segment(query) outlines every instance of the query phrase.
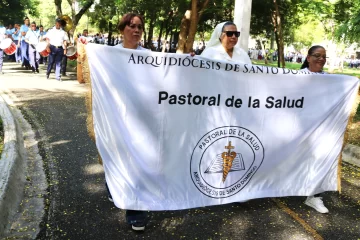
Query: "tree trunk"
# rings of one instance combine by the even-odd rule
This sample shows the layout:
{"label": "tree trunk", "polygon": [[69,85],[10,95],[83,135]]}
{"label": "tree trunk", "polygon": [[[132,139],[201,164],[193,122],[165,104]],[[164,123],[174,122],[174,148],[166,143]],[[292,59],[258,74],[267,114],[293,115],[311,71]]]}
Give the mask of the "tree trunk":
{"label": "tree trunk", "polygon": [[268,64],[268,60],[267,57],[268,57],[266,53],[265,46],[263,42],[264,42],[264,40],[260,38],[259,40],[261,48],[262,48],[262,53],[264,57],[264,61],[266,66]]}
{"label": "tree trunk", "polygon": [[282,66],[282,68],[285,68],[284,51],[284,46],[283,35],[282,31],[281,20],[278,3],[281,0],[273,0],[275,8],[275,28],[277,33],[278,39],[278,51],[279,55],[278,57],[280,62]]}
{"label": "tree trunk", "polygon": [[180,32],[177,53],[188,53],[192,48],[195,36],[197,30],[197,26],[204,9],[206,8],[209,2],[209,0],[204,0],[202,3],[201,0],[192,0],[191,3],[191,10],[187,10],[185,13],[181,22]]}
{"label": "tree trunk", "polygon": [[277,63],[278,67],[280,67],[280,63],[279,52],[279,43],[277,33],[275,30],[274,34],[275,32],[275,40],[277,47]]}
{"label": "tree trunk", "polygon": [[188,35],[189,31],[190,21],[191,10],[187,10],[181,21],[179,38],[178,47],[176,52],[179,53],[184,53],[185,51],[186,39]]}
{"label": "tree trunk", "polygon": [[192,50],[192,49],[195,36],[197,30],[197,26],[199,19],[198,7],[198,3],[196,0],[192,0],[191,12],[190,19],[190,23],[189,30],[186,42],[185,48],[185,52],[187,53],[194,50]]}
{"label": "tree trunk", "polygon": [[54,0],[56,10],[56,14],[59,18],[62,14],[62,10],[61,6],[62,0]]}
{"label": "tree trunk", "polygon": [[[173,10],[171,10],[168,15],[168,16],[165,26],[165,42],[168,38],[169,32],[170,32],[173,19],[173,12],[174,14]],[[165,44],[162,49],[162,52],[165,52]],[[169,53],[171,49],[171,38],[169,44],[170,44]]]}
{"label": "tree trunk", "polygon": [[[161,50],[160,49],[161,44],[159,43],[161,43],[161,39],[163,32],[164,25],[164,21],[161,21],[160,30],[158,39],[157,43],[158,41],[157,51]],[[164,43],[163,45],[165,45]]]}
{"label": "tree trunk", "polygon": [[153,31],[154,29],[155,16],[154,16],[152,17],[151,17],[150,21],[148,34],[147,39],[148,37],[147,42],[147,43],[149,47],[152,46]]}
{"label": "tree trunk", "polygon": [[108,40],[108,44],[107,45],[111,46],[112,44],[111,37],[112,39],[112,24],[109,20],[109,29]]}
{"label": "tree trunk", "polygon": [[[174,42],[174,33],[175,32],[171,31],[170,36],[170,52],[174,51],[173,50],[172,45],[173,40]],[[175,46],[174,46],[175,48],[177,47]]]}
{"label": "tree trunk", "polygon": [[[70,38],[71,37],[73,37],[73,35],[78,24],[81,18],[91,6],[94,2],[94,0],[87,0],[82,6],[82,7],[78,13],[75,12],[75,6],[76,0],[67,0],[67,1],[71,8],[71,13],[72,27],[69,31]],[[56,9],[56,13],[58,17],[61,17],[63,15],[62,12],[61,6],[62,0],[54,0],[55,5]]]}

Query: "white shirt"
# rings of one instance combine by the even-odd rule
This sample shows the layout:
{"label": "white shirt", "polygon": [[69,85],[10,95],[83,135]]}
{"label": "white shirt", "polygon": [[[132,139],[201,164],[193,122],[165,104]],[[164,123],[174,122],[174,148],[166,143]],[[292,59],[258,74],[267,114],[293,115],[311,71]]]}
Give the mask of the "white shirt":
{"label": "white shirt", "polygon": [[69,41],[68,37],[66,32],[60,28],[61,29],[56,29],[56,27],[53,27],[52,29],[48,31],[45,37],[49,39],[50,44],[56,46],[63,46],[63,42],[65,41]]}
{"label": "white shirt", "polygon": [[39,38],[40,36],[38,31],[34,31],[30,30],[26,33],[25,37],[25,41],[26,39],[30,44],[34,44],[34,45],[38,44],[39,40]]}
{"label": "white shirt", "polygon": [[[137,50],[150,50],[142,47],[142,46],[138,45],[136,49]],[[117,45],[116,45],[113,47],[124,48],[123,44],[119,44]]]}
{"label": "white shirt", "polygon": [[231,58],[225,50],[223,46],[220,43],[220,45],[212,47],[205,48],[201,55],[203,57],[219,60],[224,60],[242,63],[247,64],[252,64],[250,59],[248,55],[244,50],[240,48],[235,46],[233,51],[233,55]]}
{"label": "white shirt", "polygon": [[0,27],[0,42],[5,38],[6,32],[6,28],[1,26]]}

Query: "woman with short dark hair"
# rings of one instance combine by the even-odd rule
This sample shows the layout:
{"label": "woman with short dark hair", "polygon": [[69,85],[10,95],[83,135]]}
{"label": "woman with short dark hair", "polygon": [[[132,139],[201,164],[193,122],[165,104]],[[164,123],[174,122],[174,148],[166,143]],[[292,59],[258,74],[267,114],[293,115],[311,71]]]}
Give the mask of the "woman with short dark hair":
{"label": "woman with short dark hair", "polygon": [[[124,15],[121,19],[119,25],[118,23],[118,28],[120,32],[123,37],[123,41],[119,44],[114,47],[131,49],[140,50],[148,50],[142,47],[141,47],[139,43],[141,39],[144,29],[144,21],[141,15],[133,13],[129,13]],[[127,223],[131,225],[133,230],[138,231],[144,231],[147,221],[147,211],[131,210],[126,210],[126,219]],[[111,193],[109,188],[107,184],[106,185],[109,196],[109,200],[113,201]],[[123,170],[126,171],[126,169]]]}
{"label": "woman with short dark hair", "polygon": [[117,45],[116,46],[116,47],[141,50],[146,50],[145,48],[141,47],[139,43],[141,40],[142,35],[144,30],[144,20],[142,16],[138,14],[132,13],[128,13],[123,16],[118,25],[118,28],[122,36],[123,36],[123,40],[121,44]]}

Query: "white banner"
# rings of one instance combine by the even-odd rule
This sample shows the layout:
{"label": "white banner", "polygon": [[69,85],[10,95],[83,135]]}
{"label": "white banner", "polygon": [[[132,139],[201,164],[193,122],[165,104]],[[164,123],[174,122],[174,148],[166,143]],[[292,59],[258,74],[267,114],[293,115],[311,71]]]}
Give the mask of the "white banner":
{"label": "white banner", "polygon": [[152,210],[174,210],[229,203],[264,197],[307,196],[326,191],[336,191],[338,158],[343,142],[343,136],[348,120],[350,110],[358,89],[358,80],[354,77],[326,74],[314,74],[264,66],[246,65],[176,54],[168,54],[131,50],[92,44],[87,44],[87,52],[91,71],[94,126],[97,146],[103,160],[106,179],[116,206],[123,209]]}

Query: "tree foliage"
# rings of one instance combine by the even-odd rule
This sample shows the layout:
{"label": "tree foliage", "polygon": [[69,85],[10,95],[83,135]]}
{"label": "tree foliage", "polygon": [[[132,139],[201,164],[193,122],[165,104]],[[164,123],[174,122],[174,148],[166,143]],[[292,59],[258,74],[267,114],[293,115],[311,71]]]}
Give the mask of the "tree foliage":
{"label": "tree foliage", "polygon": [[360,2],[356,0],[348,1],[350,0],[341,0],[335,3],[335,7],[336,11],[334,13],[334,17],[337,24],[335,35],[336,39],[340,41],[342,40],[351,43],[353,42],[360,43]]}
{"label": "tree foliage", "polygon": [[[92,5],[94,2],[94,0],[67,0],[68,5],[69,4],[71,12],[71,17],[73,25],[70,31],[70,35],[73,35],[77,26],[79,22],[82,17]],[[56,13],[58,17],[62,16],[63,15],[62,8],[62,0],[54,0],[56,9]],[[77,12],[77,8],[79,9]]]}
{"label": "tree foliage", "polygon": [[[100,32],[117,31],[116,27],[121,16],[129,12],[135,12],[143,15],[145,20],[144,43],[150,48],[156,40],[159,51],[160,41],[165,39],[178,43],[179,37],[184,45],[181,45],[182,51],[186,52],[190,50],[195,39],[206,41],[210,36],[217,23],[234,19],[234,0],[185,0],[181,1],[173,0],[136,0],[55,0],[41,1],[37,9],[35,6],[39,0],[1,0],[5,4],[0,5],[0,21],[21,22],[25,14],[31,13],[33,19],[40,23],[52,25],[56,16],[63,14],[69,15],[74,23],[74,31],[82,16],[86,15],[89,23]],[[349,0],[252,0],[252,9],[250,33],[252,37],[265,44],[265,48],[270,48],[270,42],[276,42],[278,49],[280,40],[286,45],[294,45],[296,49],[307,47],[322,40],[342,41],[350,43],[359,42],[360,26],[360,2]],[[83,19],[81,29],[88,25]],[[190,12],[188,20],[185,16],[186,12]],[[280,26],[282,33],[282,38],[278,31]],[[279,13],[275,12],[277,4]]]}
{"label": "tree foliage", "polygon": [[37,6],[40,2],[37,0],[1,0],[0,9],[0,20],[3,24],[8,25],[9,23],[13,24],[16,23],[23,23],[23,18],[29,14],[36,16],[38,16],[38,10]]}

